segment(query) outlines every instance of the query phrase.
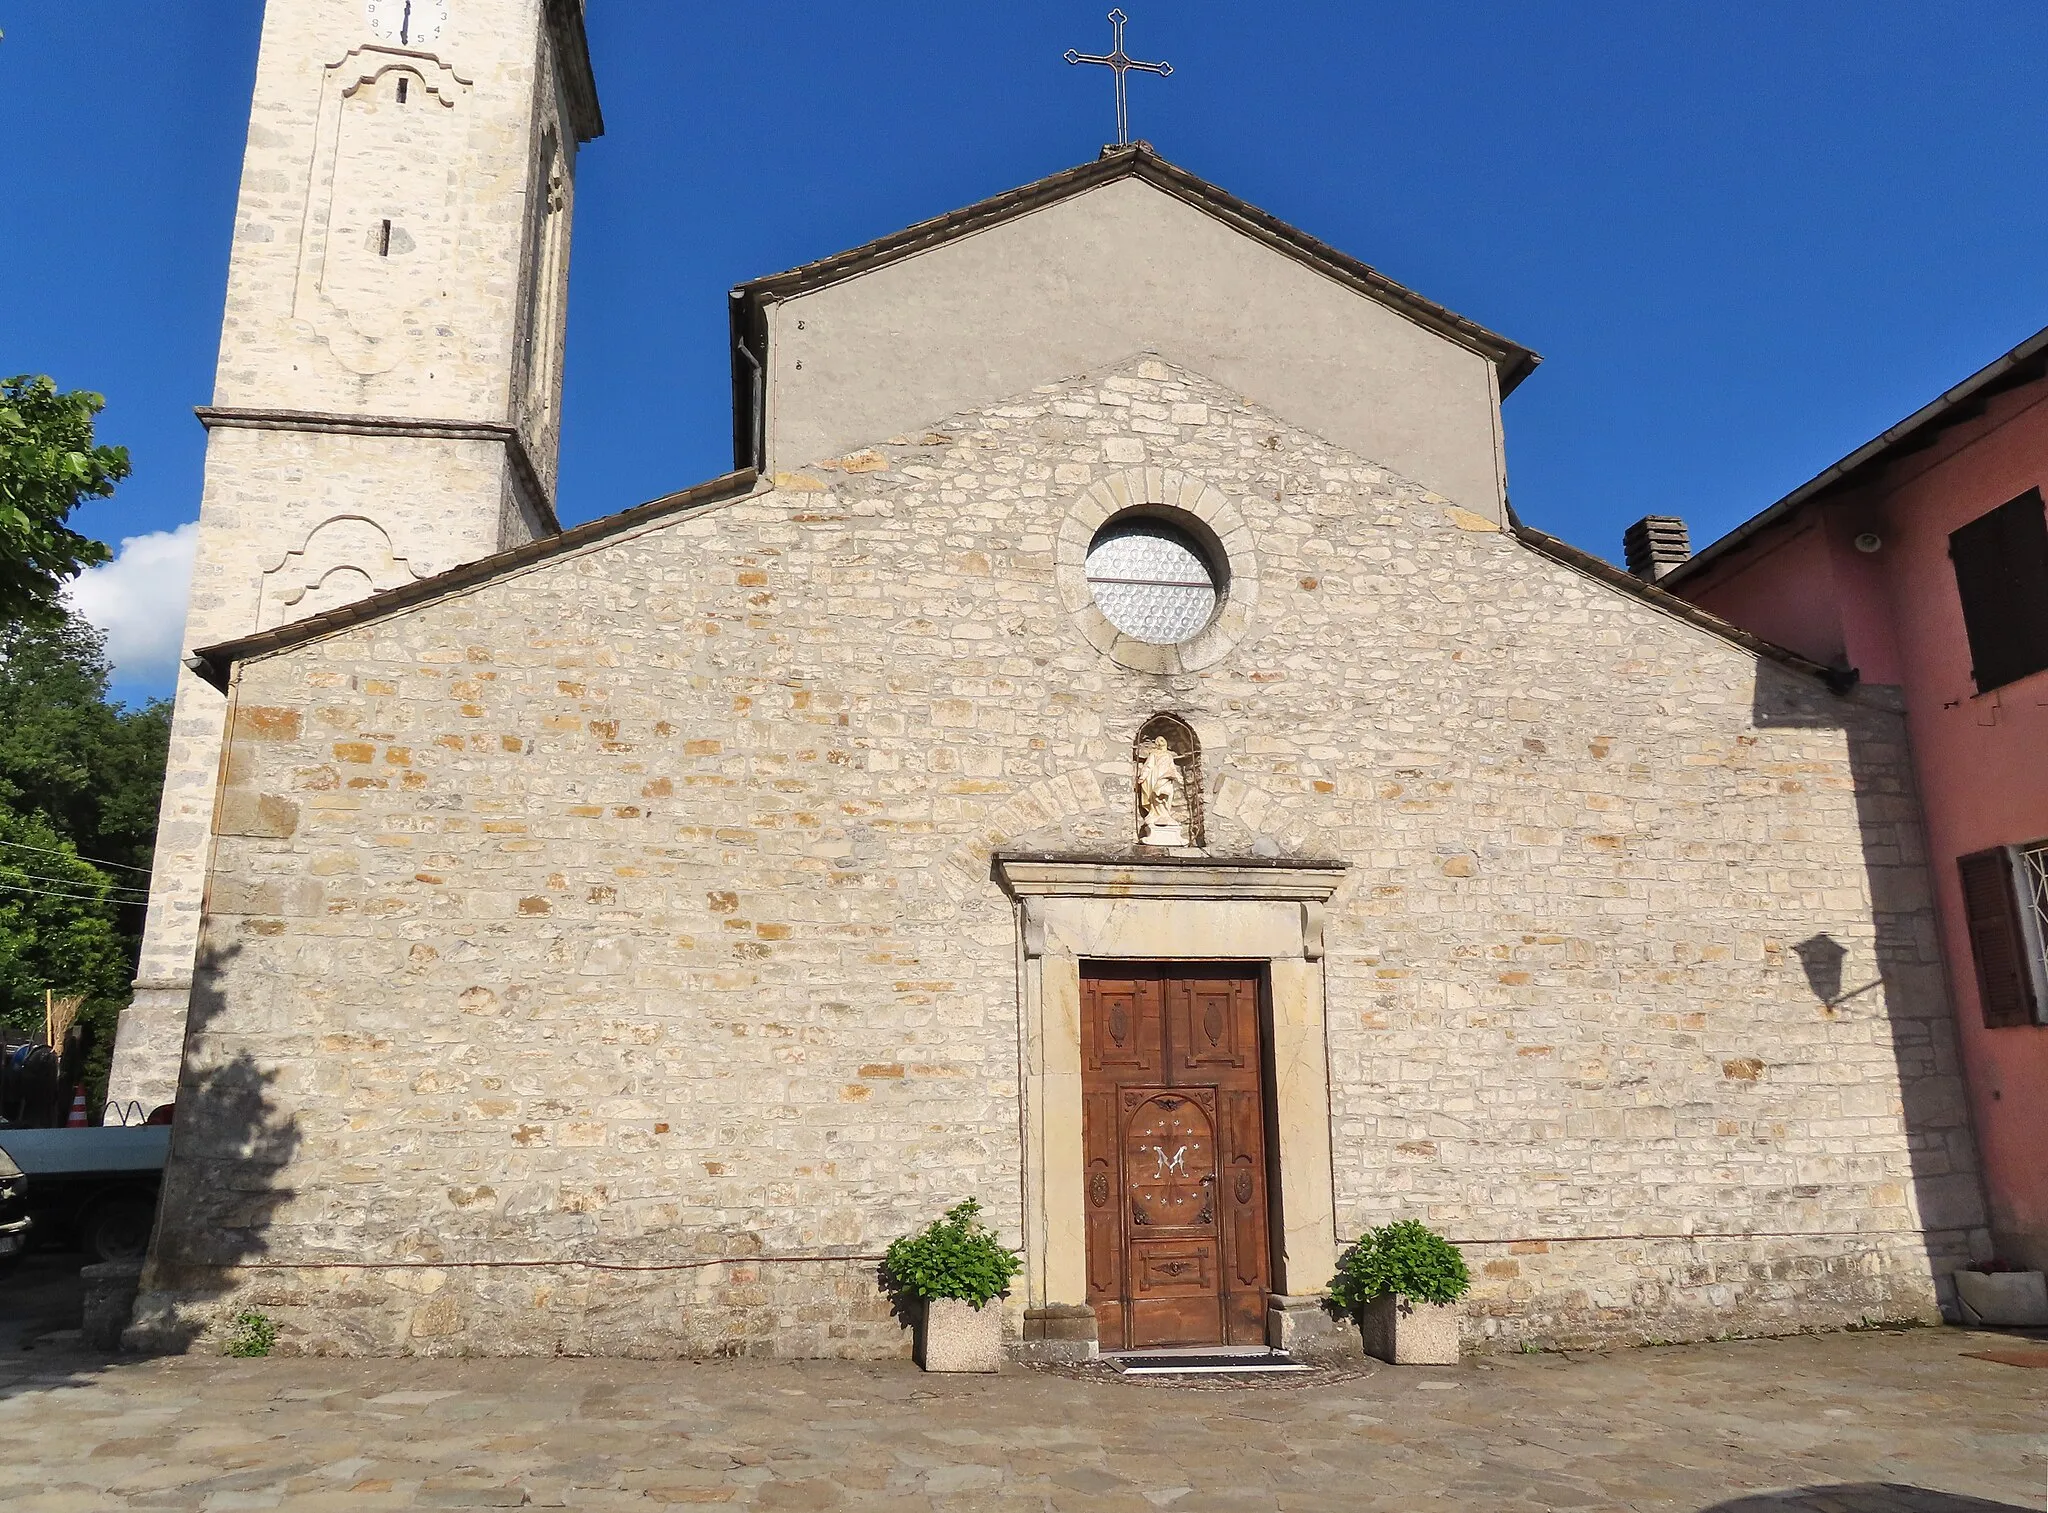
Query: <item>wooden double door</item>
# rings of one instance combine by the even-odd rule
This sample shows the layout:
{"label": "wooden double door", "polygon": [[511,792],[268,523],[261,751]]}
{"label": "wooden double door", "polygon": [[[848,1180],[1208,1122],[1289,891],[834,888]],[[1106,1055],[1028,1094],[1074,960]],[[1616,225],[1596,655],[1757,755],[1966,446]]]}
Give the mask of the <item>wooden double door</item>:
{"label": "wooden double door", "polygon": [[1103,1349],[1192,1344],[1264,1344],[1271,1272],[1264,1066],[1261,1054],[1259,971],[1225,964],[1084,963],[1082,977],[1083,1096],[1088,1294]]}

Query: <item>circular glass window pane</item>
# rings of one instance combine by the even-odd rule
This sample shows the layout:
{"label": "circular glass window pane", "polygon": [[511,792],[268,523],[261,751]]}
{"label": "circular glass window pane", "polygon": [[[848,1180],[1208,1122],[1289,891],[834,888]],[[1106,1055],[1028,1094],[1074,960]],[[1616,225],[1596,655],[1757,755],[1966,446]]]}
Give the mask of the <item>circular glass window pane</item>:
{"label": "circular glass window pane", "polygon": [[1091,592],[1101,612],[1121,633],[1148,644],[1169,645],[1186,641],[1206,627],[1215,612],[1218,596],[1216,575],[1205,553],[1191,535],[1166,522],[1146,517],[1107,525],[1093,538],[1084,567]]}

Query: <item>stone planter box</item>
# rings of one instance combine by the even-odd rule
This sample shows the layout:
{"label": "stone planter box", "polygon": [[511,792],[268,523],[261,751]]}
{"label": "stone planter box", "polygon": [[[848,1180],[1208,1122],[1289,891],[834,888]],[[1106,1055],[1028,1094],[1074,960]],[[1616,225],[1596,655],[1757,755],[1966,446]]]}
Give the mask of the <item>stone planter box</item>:
{"label": "stone planter box", "polygon": [[917,1362],[928,1372],[967,1373],[996,1372],[1003,1357],[1000,1301],[992,1300],[979,1310],[963,1300],[935,1299],[926,1301],[917,1340]]}
{"label": "stone planter box", "polygon": [[1437,1305],[1410,1301],[1390,1294],[1373,1299],[1361,1312],[1360,1325],[1366,1355],[1398,1365],[1458,1365],[1460,1357],[1460,1317],[1456,1304]]}
{"label": "stone planter box", "polygon": [[2048,1285],[2041,1271],[1987,1273],[1961,1269],[1953,1275],[1966,1322],[1999,1327],[2048,1328]]}

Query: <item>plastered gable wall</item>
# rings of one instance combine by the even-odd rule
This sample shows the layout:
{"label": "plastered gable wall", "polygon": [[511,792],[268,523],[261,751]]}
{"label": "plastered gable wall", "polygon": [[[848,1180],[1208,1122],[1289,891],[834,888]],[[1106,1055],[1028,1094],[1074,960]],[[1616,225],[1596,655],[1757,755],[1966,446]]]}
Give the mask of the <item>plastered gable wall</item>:
{"label": "plastered gable wall", "polygon": [[[1895,714],[1827,694],[1537,555],[1442,499],[1295,429],[1199,376],[1147,359],[1068,381],[782,478],[755,495],[241,667],[176,1148],[140,1321],[156,1337],[253,1301],[280,1316],[295,1347],[329,1350],[885,1353],[906,1348],[864,1258],[961,1196],[978,1196],[1013,1244],[1021,1225],[1016,923],[989,877],[989,850],[1128,846],[1130,737],[1162,707],[1203,729],[1212,841],[1349,861],[1326,928],[1338,1233],[1414,1214],[1473,1244],[1475,1329],[1552,1340],[1800,1327],[1930,1310],[1933,1266],[1954,1259],[1980,1223]],[[1255,534],[1261,609],[1236,651],[1206,671],[1167,679],[1123,670],[1082,643],[1056,586],[1055,538],[1074,498],[1127,466],[1130,450],[1224,490]],[[1796,946],[1822,934],[1839,943],[1843,991],[1885,979],[1832,1009],[1817,1000]],[[691,1270],[590,1270],[570,1260]]]}
{"label": "plastered gable wall", "polygon": [[1051,375],[1098,369],[1142,348],[1209,375],[1274,413],[1498,521],[1505,477],[1494,370],[1489,360],[1294,261],[1150,184],[1129,177],[770,308],[768,463],[777,468],[843,452],[951,412],[993,403]]}

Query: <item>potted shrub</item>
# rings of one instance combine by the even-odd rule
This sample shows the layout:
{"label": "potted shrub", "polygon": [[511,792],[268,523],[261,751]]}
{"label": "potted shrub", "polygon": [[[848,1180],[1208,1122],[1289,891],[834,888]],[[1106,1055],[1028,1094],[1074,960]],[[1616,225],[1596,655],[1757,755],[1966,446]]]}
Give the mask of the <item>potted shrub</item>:
{"label": "potted shrub", "polygon": [[917,1337],[917,1359],[925,1370],[935,1372],[994,1372],[1001,1364],[1001,1310],[992,1302],[1005,1293],[1020,1264],[1017,1254],[1003,1247],[979,1219],[980,1204],[968,1198],[918,1234],[897,1239],[886,1250],[883,1269],[886,1282],[906,1299],[922,1307]]}
{"label": "potted shrub", "polygon": [[1470,1287],[1470,1275],[1459,1249],[1417,1221],[1403,1220],[1370,1231],[1342,1254],[1330,1290],[1331,1303],[1358,1321],[1368,1354],[1395,1364],[1452,1365],[1459,1363],[1459,1316],[1454,1304]]}
{"label": "potted shrub", "polygon": [[1965,1323],[1999,1327],[2034,1328],[2048,1327],[2048,1280],[2044,1280],[2044,1272],[1993,1259],[1958,1271],[1953,1275]]}

